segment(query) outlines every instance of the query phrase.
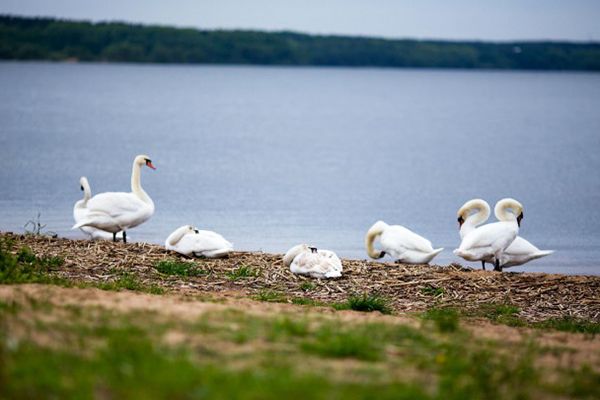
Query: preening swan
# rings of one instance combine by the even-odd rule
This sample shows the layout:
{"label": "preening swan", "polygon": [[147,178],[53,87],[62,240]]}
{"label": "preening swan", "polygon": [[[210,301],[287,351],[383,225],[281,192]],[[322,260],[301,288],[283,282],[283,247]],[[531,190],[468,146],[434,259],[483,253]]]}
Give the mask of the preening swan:
{"label": "preening swan", "polygon": [[[473,199],[466,202],[457,212],[459,227],[459,233],[462,240],[464,237],[475,229],[480,225],[487,221],[490,215],[490,206],[485,200],[479,199]],[[479,260],[481,261],[482,269],[485,270],[485,262],[494,264],[494,257],[488,257],[490,258]]]}
{"label": "preening swan", "polygon": [[149,157],[145,155],[138,155],[134,160],[132,169],[131,182],[131,193],[119,192],[108,192],[99,194],[91,198],[87,203],[88,213],[85,218],[74,225],[72,229],[75,229],[88,226],[113,233],[113,241],[116,241],[116,233],[122,231],[123,233],[123,241],[126,242],[126,230],[137,226],[148,220],[154,214],[154,204],[152,200],[142,188],[140,180],[141,168],[145,165],[152,169],[156,169],[153,165]]}
{"label": "preening swan", "polygon": [[214,258],[224,257],[233,251],[233,244],[228,241],[221,235],[212,231],[200,230],[190,225],[184,225],[170,234],[165,243],[165,248],[187,256]]}
{"label": "preening swan", "polygon": [[[388,254],[403,263],[412,264],[424,264],[428,263],[438,254],[444,249],[442,248],[434,249],[430,241],[402,226],[398,225],[389,225],[382,221],[378,221],[369,229],[365,237],[365,244],[368,254],[371,258],[378,259]],[[379,237],[380,245],[383,251],[376,251],[373,247],[373,242]]]}
{"label": "preening swan", "polygon": [[[76,202],[73,209],[73,214],[75,222],[77,223],[85,219],[89,211],[87,204],[91,197],[91,191],[90,186],[86,177],[80,177],[80,187],[83,192],[83,199]],[[109,240],[113,238],[113,234],[88,226],[84,226],[79,229],[94,240],[98,239]],[[119,237],[122,235],[116,235]]]}
{"label": "preening swan", "polygon": [[[486,261],[493,259],[495,266],[495,270],[502,270],[501,266],[503,262],[502,255],[508,247],[517,237],[521,221],[523,217],[523,207],[519,202],[513,199],[508,198],[498,201],[495,207],[495,213],[503,218],[498,222],[492,223],[473,229],[465,235],[458,249],[454,250],[454,254],[463,258],[469,261]],[[508,212],[509,208],[512,212]]]}
{"label": "preening swan", "polygon": [[[541,250],[522,237],[518,236],[515,239],[505,251],[502,256],[501,261],[501,267],[506,268],[521,265],[533,260],[552,254],[554,250]],[[498,214],[496,206],[495,211],[496,218],[500,221],[504,221],[506,217],[506,214]]]}
{"label": "preening swan", "polygon": [[316,278],[332,278],[341,277],[343,268],[341,261],[334,252],[327,250],[322,250],[311,247],[305,244],[301,244],[290,248],[283,258],[283,262],[286,267],[289,267],[291,272],[295,274],[307,275]]}

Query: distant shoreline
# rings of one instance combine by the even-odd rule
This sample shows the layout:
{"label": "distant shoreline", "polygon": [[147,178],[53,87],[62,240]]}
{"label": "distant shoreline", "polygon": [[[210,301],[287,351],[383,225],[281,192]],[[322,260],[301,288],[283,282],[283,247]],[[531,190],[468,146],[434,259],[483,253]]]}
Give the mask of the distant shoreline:
{"label": "distant shoreline", "polygon": [[96,22],[0,15],[0,60],[41,60],[69,62],[114,62],[211,65],[313,66],[328,67],[459,69],[472,70],[600,71],[600,42],[519,41],[503,42],[428,40],[376,38],[358,36],[314,35],[292,32],[274,32],[239,30],[205,30],[112,22]]}

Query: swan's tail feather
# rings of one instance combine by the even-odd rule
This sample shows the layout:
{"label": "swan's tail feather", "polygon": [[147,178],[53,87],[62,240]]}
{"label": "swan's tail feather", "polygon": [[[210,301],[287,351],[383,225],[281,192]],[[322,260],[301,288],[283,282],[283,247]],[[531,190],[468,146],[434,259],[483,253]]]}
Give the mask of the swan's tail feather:
{"label": "swan's tail feather", "polygon": [[431,253],[430,252],[426,258],[427,259],[426,263],[428,263],[440,253],[445,249],[443,248],[437,248],[439,249],[434,249]]}
{"label": "swan's tail feather", "polygon": [[554,250],[541,250],[537,252],[536,252],[534,256],[534,259],[536,259],[547,256],[554,253]]}
{"label": "swan's tail feather", "polygon": [[385,253],[382,251],[376,251],[373,247],[373,243],[383,232],[388,226],[385,222],[381,221],[377,221],[367,232],[365,239],[365,245],[367,252],[370,257],[374,259],[378,259],[383,257]]}
{"label": "swan's tail feather", "polygon": [[73,225],[71,229],[75,230],[87,225],[90,221],[86,220],[82,220]]}

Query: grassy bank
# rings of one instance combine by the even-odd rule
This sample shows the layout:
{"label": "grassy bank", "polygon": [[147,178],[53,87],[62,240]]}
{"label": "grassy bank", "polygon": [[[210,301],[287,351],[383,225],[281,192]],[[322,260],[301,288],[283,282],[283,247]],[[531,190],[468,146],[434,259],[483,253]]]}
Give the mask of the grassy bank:
{"label": "grassy bank", "polygon": [[[27,235],[0,234],[0,398],[261,398],[385,398],[430,399],[597,398],[600,394],[600,330],[598,318],[598,278],[534,274],[513,274],[473,271],[459,267],[408,266],[344,260],[344,277],[330,282],[294,276],[281,265],[280,256],[258,253],[236,253],[226,260],[188,260],[154,245],[77,241]],[[559,304],[556,311],[547,304]]]}

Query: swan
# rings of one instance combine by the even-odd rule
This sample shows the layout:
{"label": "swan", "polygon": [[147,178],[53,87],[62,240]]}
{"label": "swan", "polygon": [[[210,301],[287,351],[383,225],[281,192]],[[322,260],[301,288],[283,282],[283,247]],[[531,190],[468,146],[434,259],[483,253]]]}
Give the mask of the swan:
{"label": "swan", "polygon": [[[523,206],[516,200],[510,198],[506,198],[499,201],[495,207],[495,213],[503,218],[498,222],[487,224],[472,230],[465,235],[458,249],[454,249],[454,254],[463,258],[469,261],[488,261],[493,257],[495,267],[494,270],[501,271],[503,262],[502,255],[509,246],[517,237],[521,221],[523,217]],[[512,212],[507,211],[511,208]]]}
{"label": "swan", "polygon": [[[501,267],[505,268],[522,265],[528,262],[554,253],[554,250],[541,250],[525,239],[519,236],[518,235],[515,239],[505,251],[502,255],[502,262]],[[496,208],[495,211],[495,216],[500,221],[506,221],[506,214],[498,213]]]}
{"label": "swan", "polygon": [[[502,256],[503,262],[501,267],[506,268],[524,264],[530,261],[552,254],[555,251],[549,250],[540,250],[528,241],[520,236],[517,236],[504,252]],[[490,213],[490,208],[487,202],[481,199],[473,199],[465,203],[458,211],[458,220],[460,228],[460,235],[462,240],[469,232],[488,220]],[[485,270],[485,262],[495,264],[493,256],[489,258],[481,261],[483,269]],[[500,216],[496,215],[497,219],[500,220]],[[475,209],[476,213],[470,213]]]}
{"label": "swan", "polygon": [[200,230],[190,225],[185,225],[180,227],[168,236],[165,243],[165,249],[177,252],[186,256],[191,256],[213,258],[218,258],[227,256],[233,249],[233,244],[228,241],[221,235],[212,231]]}
{"label": "swan", "polygon": [[306,244],[301,244],[291,248],[283,257],[283,264],[287,267],[289,267],[291,272],[295,274],[306,275],[316,278],[336,278],[341,276],[343,268],[340,260],[334,252],[327,250],[321,250],[314,247],[311,247]]}
{"label": "swan", "polygon": [[[365,244],[368,254],[371,258],[378,259],[388,254],[395,258],[400,262],[410,264],[424,264],[428,263],[438,254],[443,250],[443,248],[433,249],[431,242],[419,235],[400,225],[389,225],[382,221],[377,221],[368,231],[365,237]],[[379,239],[382,251],[376,251],[373,247],[373,243],[379,236]]]}
{"label": "swan", "polygon": [[88,214],[84,219],[76,223],[72,228],[91,227],[113,233],[113,241],[116,241],[116,233],[122,231],[123,233],[123,242],[126,242],[126,230],[137,226],[148,220],[154,214],[154,204],[152,200],[142,188],[140,181],[141,168],[145,165],[152,169],[156,169],[153,165],[149,157],[145,155],[137,155],[133,162],[131,180],[132,193],[118,192],[109,192],[98,194],[87,201]]}
{"label": "swan", "polygon": [[[91,191],[89,183],[86,177],[84,176],[79,179],[81,189],[84,193],[83,198],[75,203],[73,210],[74,219],[76,223],[85,219],[89,211],[87,207],[87,203],[91,197]],[[79,229],[93,239],[109,240],[113,237],[111,233],[107,232],[88,226],[84,226]],[[123,235],[116,235],[120,238]]]}

